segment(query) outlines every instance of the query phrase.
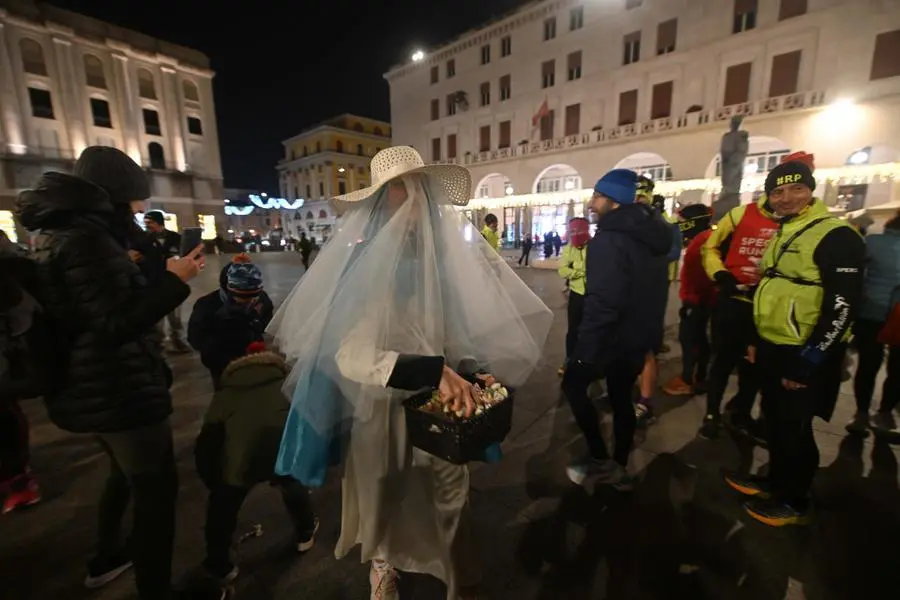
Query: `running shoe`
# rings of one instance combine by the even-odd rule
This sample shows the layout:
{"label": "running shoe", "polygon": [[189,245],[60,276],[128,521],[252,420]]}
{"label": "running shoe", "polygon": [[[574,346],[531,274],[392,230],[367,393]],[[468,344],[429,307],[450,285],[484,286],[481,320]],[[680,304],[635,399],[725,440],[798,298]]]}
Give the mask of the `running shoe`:
{"label": "running shoe", "polygon": [[779,527],[791,525],[809,525],[812,521],[809,509],[800,510],[780,501],[773,499],[754,498],[744,503],[744,508],[749,515],[760,522],[773,527]]}
{"label": "running shoe", "polygon": [[765,499],[771,498],[771,487],[767,478],[757,475],[739,476],[735,474],[730,474],[725,476],[725,482],[732,488],[743,495]]}

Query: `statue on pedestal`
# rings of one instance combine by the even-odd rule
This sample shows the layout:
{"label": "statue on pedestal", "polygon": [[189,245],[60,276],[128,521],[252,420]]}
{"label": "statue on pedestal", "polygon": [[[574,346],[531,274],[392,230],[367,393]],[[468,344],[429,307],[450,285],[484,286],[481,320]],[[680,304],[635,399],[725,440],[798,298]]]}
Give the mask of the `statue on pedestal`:
{"label": "statue on pedestal", "polygon": [[749,135],[747,131],[740,129],[743,120],[743,116],[734,116],[731,120],[729,132],[723,135],[720,147],[720,157],[722,188],[721,192],[713,206],[713,217],[715,221],[725,214],[732,208],[740,204],[740,192],[745,163],[749,148]]}

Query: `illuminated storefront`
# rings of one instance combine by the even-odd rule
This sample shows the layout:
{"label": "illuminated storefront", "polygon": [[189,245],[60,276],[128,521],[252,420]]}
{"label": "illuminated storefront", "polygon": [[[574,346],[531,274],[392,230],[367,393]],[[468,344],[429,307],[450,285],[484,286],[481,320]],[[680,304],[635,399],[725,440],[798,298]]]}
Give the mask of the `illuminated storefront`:
{"label": "illuminated storefront", "polygon": [[214,240],[217,236],[217,229],[214,215],[206,215],[200,214],[198,217],[198,223],[202,230],[202,240]]}
{"label": "illuminated storefront", "polygon": [[9,238],[12,242],[17,243],[18,241],[18,237],[12,212],[8,210],[0,210],[0,228]]}

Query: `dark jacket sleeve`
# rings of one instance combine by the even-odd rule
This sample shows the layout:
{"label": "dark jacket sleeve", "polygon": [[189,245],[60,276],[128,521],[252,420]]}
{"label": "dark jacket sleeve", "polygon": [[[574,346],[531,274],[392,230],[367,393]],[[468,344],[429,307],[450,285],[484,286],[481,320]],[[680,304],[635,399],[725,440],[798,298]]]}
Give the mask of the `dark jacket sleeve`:
{"label": "dark jacket sleeve", "polygon": [[862,296],[865,244],[861,236],[849,227],[839,227],[826,234],[815,250],[814,260],[821,273],[823,292],[821,311],[814,329],[800,353],[801,362],[788,378],[804,384],[817,366],[824,362],[828,353],[841,343],[854,318]]}
{"label": "dark jacket sleeve", "polygon": [[387,383],[387,387],[404,390],[414,391],[426,388],[437,388],[440,384],[445,362],[443,357],[437,356],[430,356],[408,355],[401,354],[395,364]]}
{"label": "dark jacket sleeve", "polygon": [[273,317],[274,313],[274,305],[267,293],[263,291],[260,296],[261,309],[259,319],[261,323],[263,331],[267,328]]}
{"label": "dark jacket sleeve", "polygon": [[121,300],[120,286],[122,277],[128,275],[122,273],[122,260],[131,262],[126,256],[116,257],[111,254],[108,244],[102,237],[84,233],[59,249],[58,258],[61,262],[63,283],[70,295],[75,318],[79,323],[88,325],[99,335],[104,336],[111,344],[118,346],[145,333],[169,313],[180,305],[190,294],[190,287],[167,270],[159,280],[146,287],[133,289],[126,299]]}
{"label": "dark jacket sleeve", "polygon": [[628,293],[631,283],[631,275],[627,266],[627,251],[621,242],[619,234],[604,232],[592,239],[587,248],[586,265],[586,289],[582,321],[579,329],[578,342],[574,356],[575,360],[600,366],[606,361],[615,341],[614,336],[617,322],[628,301]]}

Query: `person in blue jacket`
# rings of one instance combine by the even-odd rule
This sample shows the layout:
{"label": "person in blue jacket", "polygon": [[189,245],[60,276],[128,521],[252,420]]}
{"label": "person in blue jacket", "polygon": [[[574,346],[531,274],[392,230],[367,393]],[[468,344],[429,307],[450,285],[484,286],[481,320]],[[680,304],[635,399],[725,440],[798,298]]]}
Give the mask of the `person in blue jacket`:
{"label": "person in blue jacket", "polygon": [[[579,485],[591,474],[621,490],[630,489],[632,482],[626,471],[636,425],[636,417],[632,402],[632,389],[643,368],[647,354],[657,348],[662,336],[663,318],[656,318],[667,292],[667,277],[660,275],[660,265],[665,271],[666,255],[671,246],[670,227],[652,207],[636,201],[638,174],[627,169],[616,169],[606,174],[596,183],[590,207],[597,220],[597,232],[587,247],[584,311],[574,354],[563,380],[563,390],[587,442],[589,454],[568,467],[567,474],[572,481]],[[598,413],[587,394],[587,385],[599,378],[605,378],[608,395],[614,411],[615,448],[611,457],[601,436]]]}
{"label": "person in blue jacket", "polygon": [[883,387],[881,403],[878,411],[870,420],[869,413],[876,385],[876,378],[884,360],[885,346],[877,341],[878,335],[894,305],[900,301],[900,213],[887,222],[883,233],[866,236],[866,268],[863,293],[863,301],[856,321],[853,327],[855,344],[858,352],[858,364],[854,385],[857,413],[847,426],[848,432],[859,435],[867,435],[869,426],[878,434],[900,436],[900,432],[892,412],[900,403],[900,346],[890,346],[887,364],[887,375]]}

